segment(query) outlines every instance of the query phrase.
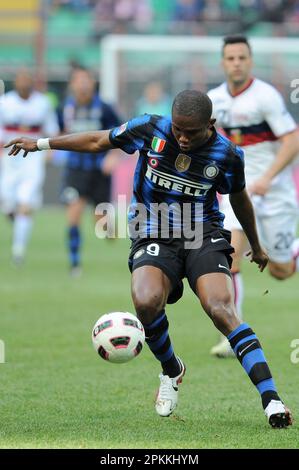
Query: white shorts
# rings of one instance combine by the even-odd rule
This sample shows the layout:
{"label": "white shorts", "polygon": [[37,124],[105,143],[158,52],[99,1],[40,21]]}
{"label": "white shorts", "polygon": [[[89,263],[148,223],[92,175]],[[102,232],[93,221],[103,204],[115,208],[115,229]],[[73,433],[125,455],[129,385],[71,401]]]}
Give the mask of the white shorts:
{"label": "white shorts", "polygon": [[43,157],[39,154],[40,160],[34,157],[31,153],[27,158],[20,160],[18,155],[15,161],[13,157],[4,156],[0,158],[0,201],[2,210],[5,214],[15,211],[18,206],[24,205],[32,209],[38,209],[42,203],[42,188],[45,176],[45,166]]}
{"label": "white shorts", "polygon": [[[266,210],[262,203],[262,198],[258,196],[254,196],[250,199],[254,205],[257,228],[261,244],[266,251],[271,261],[279,263],[289,263],[292,259],[292,244],[296,236],[299,210],[292,205],[284,207],[284,210],[271,214],[271,210]],[[229,196],[225,195],[221,200],[220,205],[220,210],[225,214],[224,227],[229,230],[243,230],[231,207],[229,200]]]}

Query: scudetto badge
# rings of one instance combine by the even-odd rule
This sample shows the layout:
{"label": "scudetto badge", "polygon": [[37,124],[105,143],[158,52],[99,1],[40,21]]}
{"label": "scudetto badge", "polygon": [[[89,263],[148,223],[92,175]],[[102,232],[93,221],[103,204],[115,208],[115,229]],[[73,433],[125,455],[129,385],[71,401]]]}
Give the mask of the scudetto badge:
{"label": "scudetto badge", "polygon": [[209,179],[213,179],[217,176],[219,172],[219,168],[215,165],[214,164],[210,164],[205,167],[203,171],[205,177]]}
{"label": "scudetto badge", "polygon": [[176,159],[175,163],[175,167],[177,171],[182,172],[184,172],[188,170],[190,166],[191,161],[191,157],[190,157],[187,155],[183,154],[179,154]]}

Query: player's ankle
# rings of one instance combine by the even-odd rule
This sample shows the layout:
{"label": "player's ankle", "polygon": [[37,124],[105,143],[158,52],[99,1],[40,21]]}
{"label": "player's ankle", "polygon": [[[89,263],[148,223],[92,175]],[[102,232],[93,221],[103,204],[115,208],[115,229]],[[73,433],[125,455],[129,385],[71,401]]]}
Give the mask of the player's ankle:
{"label": "player's ankle", "polygon": [[163,374],[163,375],[167,375],[171,378],[177,377],[181,372],[182,371],[182,367],[180,362],[179,362],[177,358],[173,353],[173,356],[166,362],[162,364]]}
{"label": "player's ankle", "polygon": [[282,401],[278,395],[276,391],[274,391],[270,390],[265,392],[261,395],[262,403],[263,408],[266,409],[271,400]]}

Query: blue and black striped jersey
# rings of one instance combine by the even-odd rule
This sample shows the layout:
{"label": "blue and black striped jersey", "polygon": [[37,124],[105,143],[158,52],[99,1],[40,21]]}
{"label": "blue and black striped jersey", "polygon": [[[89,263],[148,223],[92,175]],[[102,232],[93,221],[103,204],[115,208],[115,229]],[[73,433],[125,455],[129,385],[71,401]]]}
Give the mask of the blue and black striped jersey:
{"label": "blue and black striped jersey", "polygon": [[[73,97],[68,97],[64,106],[61,127],[65,132],[70,133],[108,129],[112,127],[120,125],[120,120],[112,107],[101,100],[101,99],[97,94],[95,94],[89,106],[79,106]],[[97,154],[86,153],[82,153],[71,151],[67,151],[66,166],[73,169],[79,169],[85,171],[101,170],[102,164],[107,152],[101,152]]]}
{"label": "blue and black striped jersey", "polygon": [[[170,117],[146,114],[131,120],[119,127],[110,130],[110,140],[113,146],[121,149],[130,154],[138,150],[140,154],[135,171],[133,194],[129,215],[129,219],[135,216],[135,211],[137,204],[144,204],[150,215],[153,203],[166,203],[170,205],[176,203],[182,207],[186,203],[190,204],[193,222],[207,222],[216,223],[219,227],[223,227],[224,215],[220,212],[216,193],[227,194],[241,191],[245,186],[243,151],[213,129],[213,133],[209,140],[195,150],[184,154],[181,150],[172,132]],[[196,203],[203,205],[201,212],[196,210]],[[151,233],[152,226],[148,222],[147,227],[147,234]]]}

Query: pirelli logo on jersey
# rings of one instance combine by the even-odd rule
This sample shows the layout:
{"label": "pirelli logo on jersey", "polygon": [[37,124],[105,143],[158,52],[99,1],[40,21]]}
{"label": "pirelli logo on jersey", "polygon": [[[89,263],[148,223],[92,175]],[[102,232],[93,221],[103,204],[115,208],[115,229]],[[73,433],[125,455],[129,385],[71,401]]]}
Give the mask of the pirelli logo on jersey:
{"label": "pirelli logo on jersey", "polygon": [[147,165],[146,177],[151,181],[157,185],[166,189],[175,191],[180,192],[187,195],[196,197],[201,196],[205,196],[209,190],[212,186],[212,184],[206,183],[199,183],[191,181],[187,179],[168,174],[151,167],[152,166]]}

